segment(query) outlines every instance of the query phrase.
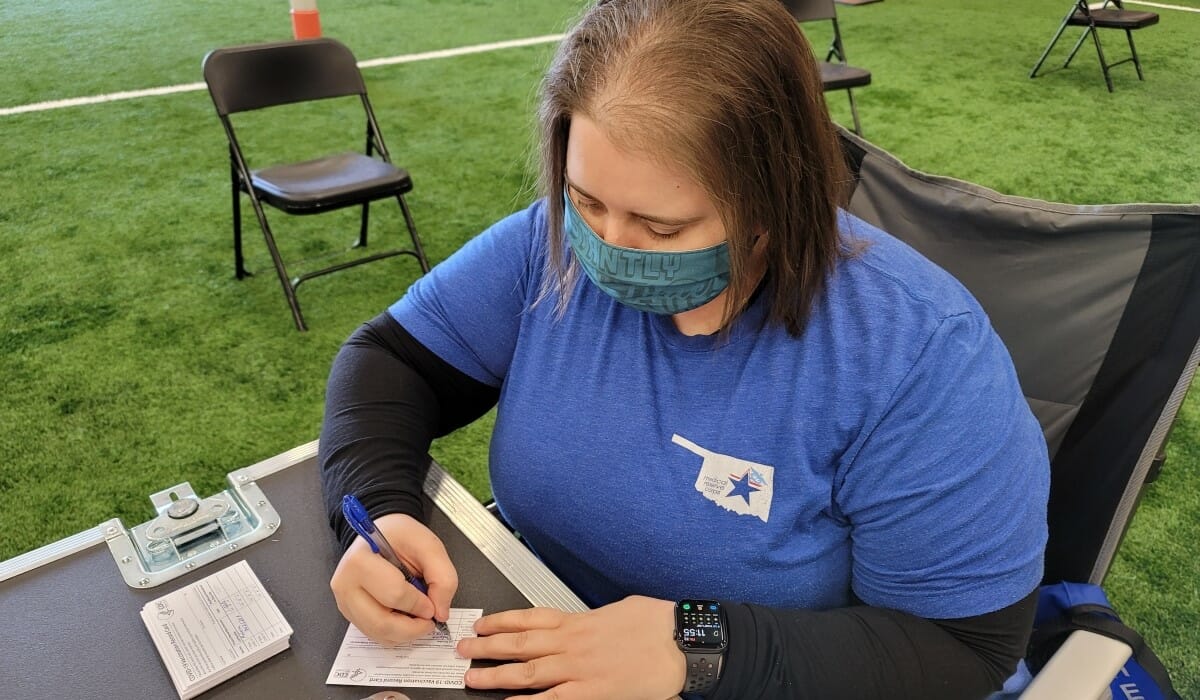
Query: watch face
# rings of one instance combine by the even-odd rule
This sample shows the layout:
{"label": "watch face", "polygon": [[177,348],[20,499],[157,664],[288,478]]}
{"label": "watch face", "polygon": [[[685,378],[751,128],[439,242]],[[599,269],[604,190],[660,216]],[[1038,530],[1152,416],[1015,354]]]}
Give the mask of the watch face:
{"label": "watch face", "polygon": [[706,651],[720,651],[726,647],[727,642],[719,604],[715,601],[697,600],[682,600],[677,603],[675,608],[677,633],[679,645],[685,650]]}

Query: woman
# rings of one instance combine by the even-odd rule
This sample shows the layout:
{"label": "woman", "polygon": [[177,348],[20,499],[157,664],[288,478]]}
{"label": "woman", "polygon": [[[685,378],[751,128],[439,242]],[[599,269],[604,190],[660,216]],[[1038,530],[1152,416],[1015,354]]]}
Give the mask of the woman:
{"label": "woman", "polygon": [[[543,200],[493,226],[412,286],[404,298],[352,336],[336,359],[330,379],[320,455],[332,521],[348,548],[331,582],[342,614],[375,639],[398,642],[422,635],[447,616],[458,578],[439,539],[420,523],[420,468],[430,442],[499,404],[489,463],[496,502],[534,551],[592,607],[591,612],[511,611],[485,616],[458,649],[463,656],[513,661],[466,674],[470,688],[546,688],[545,698],[664,698],[686,690],[713,698],[978,698],[1000,687],[1019,659],[1029,632],[1044,545],[1048,468],[1044,440],[1020,392],[1011,362],[979,306],[959,284],[903,244],[838,210],[848,181],[809,46],[777,0],[614,0],[597,3],[564,40],[545,80],[540,111]],[[387,536],[430,584],[423,596],[341,524],[336,505],[344,493],[358,494]],[[724,612],[724,626],[694,621],[695,598]],[[695,644],[697,630],[723,634],[720,644]]]}

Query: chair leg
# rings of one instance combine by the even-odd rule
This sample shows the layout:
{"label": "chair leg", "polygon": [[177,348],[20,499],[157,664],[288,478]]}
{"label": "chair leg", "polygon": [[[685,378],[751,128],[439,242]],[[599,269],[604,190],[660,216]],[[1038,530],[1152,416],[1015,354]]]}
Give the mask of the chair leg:
{"label": "chair leg", "polygon": [[295,288],[289,277],[275,242],[260,202],[251,194],[251,200],[275,268],[292,314],[297,330],[302,331],[307,330],[298,302],[295,292]]}
{"label": "chair leg", "polygon": [[1144,78],[1132,36],[1132,31],[1128,29],[1125,30],[1132,58],[1139,80],[1144,80]]}
{"label": "chair leg", "polygon": [[403,214],[412,242],[415,255],[417,258],[423,273],[427,273],[431,270],[427,259],[419,236],[415,224],[403,195],[398,194],[397,199],[402,210]]}
{"label": "chair leg", "polygon": [[238,174],[235,167],[231,162],[232,176],[231,181],[232,199],[233,239],[235,263],[235,278],[240,280],[251,274],[245,269],[242,244],[242,232],[240,202],[240,189],[238,183]]}
{"label": "chair leg", "polygon": [[848,96],[854,124],[854,133],[862,138],[863,135],[854,97],[851,89],[846,90]]}
{"label": "chair leg", "polygon": [[1074,11],[1073,6],[1071,12],[1067,14],[1051,41],[1045,49],[1035,65],[1030,74],[1031,79],[1037,77],[1037,73],[1044,63],[1053,48],[1066,29],[1069,21]]}
{"label": "chair leg", "polygon": [[367,240],[369,213],[369,202],[364,202],[362,206],[360,233],[358,240],[354,246],[356,248],[367,246]]}
{"label": "chair leg", "polygon": [[1085,29],[1073,47],[1068,57],[1064,63],[1062,68],[1067,68],[1079,50],[1089,34],[1096,31],[1094,28],[1088,27],[1090,28]]}
{"label": "chair leg", "polygon": [[1104,77],[1109,93],[1114,91],[1113,85],[1109,70],[1109,65],[1106,60],[1102,49],[1097,30],[1094,28],[1090,29],[1095,44]]}

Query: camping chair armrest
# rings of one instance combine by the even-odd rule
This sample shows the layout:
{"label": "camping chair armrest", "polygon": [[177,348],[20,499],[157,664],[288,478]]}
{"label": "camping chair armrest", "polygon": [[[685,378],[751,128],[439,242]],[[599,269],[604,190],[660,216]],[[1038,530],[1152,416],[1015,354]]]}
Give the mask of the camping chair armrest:
{"label": "camping chair armrest", "polygon": [[1091,700],[1105,697],[1111,682],[1132,654],[1131,648],[1124,643],[1089,631],[1077,630],[1070,635],[1021,696],[1020,700]]}

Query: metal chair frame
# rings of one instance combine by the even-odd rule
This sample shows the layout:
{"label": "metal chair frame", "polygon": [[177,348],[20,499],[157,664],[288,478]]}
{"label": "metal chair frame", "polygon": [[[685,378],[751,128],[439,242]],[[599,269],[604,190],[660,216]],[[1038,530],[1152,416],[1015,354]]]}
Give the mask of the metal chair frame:
{"label": "metal chair frame", "polygon": [[[1150,25],[1132,26],[1114,21],[1097,21],[1096,16],[1086,0],[1075,0],[1074,4],[1063,20],[1053,38],[1040,57],[1030,74],[1030,78],[1035,78],[1053,48],[1068,26],[1080,26],[1084,29],[1061,68],[1067,68],[1088,36],[1092,37],[1098,56],[1108,91],[1113,92],[1114,88],[1110,72],[1112,67],[1125,63],[1133,63],[1139,80],[1144,80],[1144,76],[1132,35],[1133,30]],[[1130,57],[1110,63],[1106,59],[1099,37],[1098,30],[1102,28],[1122,29],[1125,33],[1130,50]],[[1125,10],[1121,0],[1106,0],[1102,9],[1106,9],[1110,3],[1120,11]],[[1152,24],[1157,22],[1157,15],[1155,15]]]}
{"label": "metal chair frame", "polygon": [[[359,71],[348,48],[333,39],[284,42],[218,49],[206,56],[204,62],[205,77],[229,145],[235,277],[240,280],[252,274],[245,268],[242,239],[241,194],[247,195],[264,236],[267,247],[298,331],[308,330],[295,293],[300,284],[313,278],[378,260],[400,255],[412,256],[417,260],[423,273],[430,269],[413,217],[404,196],[413,187],[407,173],[393,165]],[[395,182],[382,188],[361,184],[358,188],[324,200],[298,202],[279,197],[272,198],[263,188],[258,172],[250,169],[237,138],[230,114],[288,104],[351,95],[359,96],[366,120],[365,156],[389,164],[386,170]],[[367,247],[370,202],[393,197],[398,201],[411,240],[412,248],[389,250],[356,258],[290,278],[267,219],[263,201],[288,214],[309,215],[358,205],[362,207],[359,234],[353,248]],[[262,61],[277,55],[281,58],[270,68],[292,70],[311,66],[292,66],[285,63],[290,57],[309,59],[308,52],[313,52],[316,60],[334,59],[335,66],[323,66],[318,70],[328,70],[324,85],[302,88],[298,95],[281,86],[277,94],[246,96],[227,94],[221,78],[209,72],[237,70],[228,66],[213,70],[214,59],[245,58]]]}
{"label": "metal chair frame", "polygon": [[863,87],[870,84],[871,76],[869,71],[849,65],[840,31],[834,0],[784,0],[785,5],[797,21],[803,23],[813,21],[831,21],[833,29],[833,38],[824,59],[825,65],[840,65],[865,74],[865,78],[858,77],[853,84],[848,86],[840,85],[825,75],[826,70],[822,70],[822,74],[825,91],[846,90],[854,124],[854,133],[862,135],[861,124],[853,91],[854,87]]}

